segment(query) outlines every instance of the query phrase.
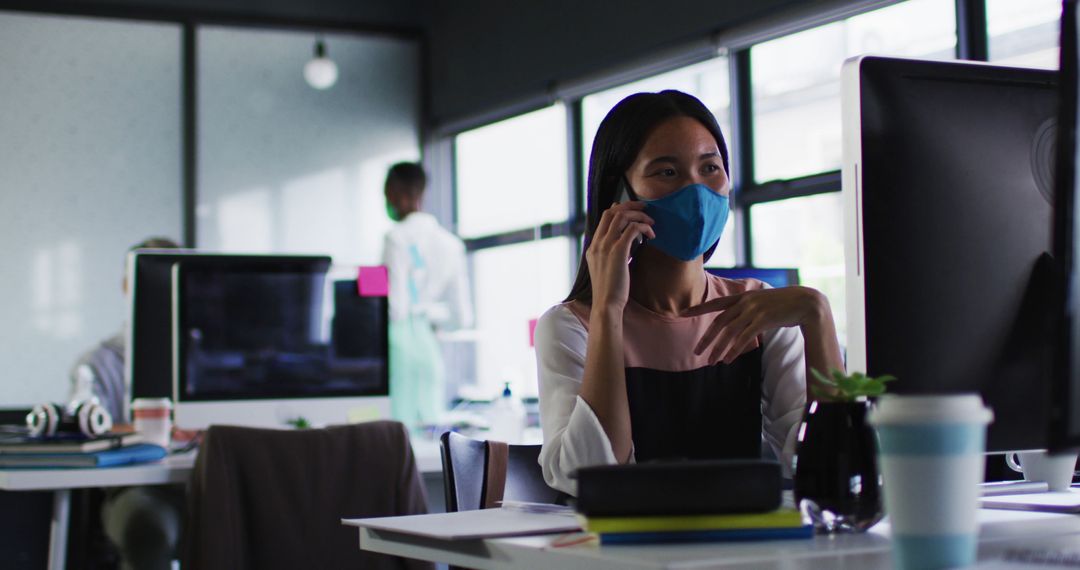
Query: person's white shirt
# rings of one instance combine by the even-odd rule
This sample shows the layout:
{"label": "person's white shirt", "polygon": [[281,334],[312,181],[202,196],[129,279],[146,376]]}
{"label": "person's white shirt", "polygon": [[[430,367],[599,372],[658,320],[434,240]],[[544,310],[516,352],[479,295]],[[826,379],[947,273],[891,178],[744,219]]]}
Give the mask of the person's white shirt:
{"label": "person's white shirt", "polygon": [[469,290],[464,244],[459,238],[439,225],[435,217],[427,213],[418,211],[409,214],[388,232],[384,240],[383,262],[388,268],[390,288],[390,320],[400,320],[410,317],[422,317],[443,331],[473,327],[473,313]]}
{"label": "person's white shirt", "polygon": [[[588,341],[588,329],[570,309],[568,303],[553,306],[539,319],[535,332],[540,399],[540,413],[544,442],[538,461],[548,486],[576,496],[576,481],[572,475],[578,468],[617,463],[610,440],[593,410],[580,394],[584,373]],[[770,330],[762,335],[762,386],[761,403],[763,440],[779,460],[784,477],[791,477],[798,429],[806,401],[804,342],[801,332],[796,326]],[[633,449],[628,462],[637,462]]]}

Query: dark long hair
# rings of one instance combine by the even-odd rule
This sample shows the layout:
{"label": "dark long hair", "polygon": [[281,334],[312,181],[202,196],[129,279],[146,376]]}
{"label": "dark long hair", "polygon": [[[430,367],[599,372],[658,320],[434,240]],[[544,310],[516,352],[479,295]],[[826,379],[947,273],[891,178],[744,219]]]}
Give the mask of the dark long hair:
{"label": "dark long hair", "polygon": [[[615,105],[600,124],[591,151],[588,176],[587,222],[584,247],[587,252],[603,212],[613,204],[616,198],[617,183],[634,162],[647,138],[658,125],[674,117],[687,116],[700,122],[716,139],[726,173],[730,173],[727,148],[719,126],[714,116],[700,100],[688,94],[673,90],[666,90],[658,93],[638,93],[627,97]],[[586,257],[583,253],[574,285],[565,301],[592,302],[591,280]],[[708,260],[716,249],[716,243],[704,254]]]}

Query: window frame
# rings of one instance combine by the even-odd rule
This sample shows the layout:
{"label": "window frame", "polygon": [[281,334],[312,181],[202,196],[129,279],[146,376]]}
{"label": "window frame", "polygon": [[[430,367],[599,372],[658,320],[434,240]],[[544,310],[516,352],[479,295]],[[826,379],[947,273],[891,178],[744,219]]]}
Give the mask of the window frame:
{"label": "window frame", "polygon": [[[712,57],[727,56],[730,76],[731,102],[731,132],[728,138],[734,160],[732,176],[733,229],[736,233],[736,266],[753,266],[752,205],[841,191],[841,174],[839,169],[815,173],[796,178],[755,182],[753,101],[751,49],[758,44],[900,3],[904,0],[882,2],[872,2],[825,18],[817,17],[793,20],[771,34],[751,35],[749,40],[735,39],[726,43],[722,38],[713,43],[710,54],[704,56],[699,48],[691,48],[686,56],[673,60],[669,66],[643,65],[637,75],[622,73],[611,83],[591,82],[589,91],[573,93],[561,98],[567,111],[568,193],[570,209],[566,220],[464,240],[468,252],[552,237],[571,236],[575,245],[571,260],[576,268],[582,254],[581,245],[586,227],[584,171],[589,149],[582,148],[582,100],[590,94],[662,73],[676,70]],[[986,1],[982,0],[955,0],[956,36],[956,57],[961,60],[987,61],[989,49]],[[543,104],[519,109],[503,119],[541,108]],[[452,138],[469,129],[462,128],[447,134]],[[495,119],[488,115],[486,124]],[[455,204],[457,188],[453,189]]]}

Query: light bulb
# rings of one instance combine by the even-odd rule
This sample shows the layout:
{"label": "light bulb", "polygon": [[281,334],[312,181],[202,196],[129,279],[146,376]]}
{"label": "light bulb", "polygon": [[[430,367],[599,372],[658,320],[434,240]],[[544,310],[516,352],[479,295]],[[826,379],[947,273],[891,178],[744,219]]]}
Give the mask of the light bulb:
{"label": "light bulb", "polygon": [[330,88],[336,83],[338,76],[338,69],[336,64],[326,56],[325,46],[321,40],[317,40],[315,48],[315,56],[305,64],[303,72],[304,77],[308,84],[315,89],[324,90]]}

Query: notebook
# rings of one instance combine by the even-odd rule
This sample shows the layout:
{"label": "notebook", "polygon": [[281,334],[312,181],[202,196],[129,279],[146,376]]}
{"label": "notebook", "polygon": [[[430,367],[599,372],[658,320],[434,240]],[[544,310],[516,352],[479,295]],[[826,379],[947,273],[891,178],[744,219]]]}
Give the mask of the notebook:
{"label": "notebook", "polygon": [[515,508],[492,508],[460,512],[360,519],[342,519],[345,525],[440,539],[457,540],[549,534],[578,531],[581,527],[574,513],[543,513],[529,512]]}
{"label": "notebook", "polygon": [[0,468],[81,468],[117,466],[161,460],[168,452],[160,446],[149,444],[137,444],[131,446],[87,453],[0,453]]}

